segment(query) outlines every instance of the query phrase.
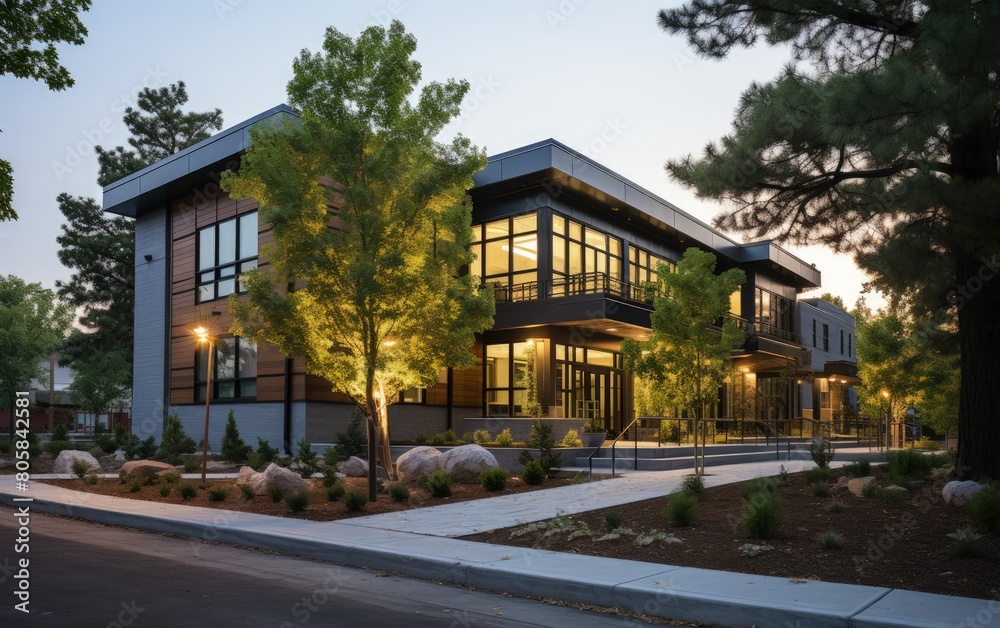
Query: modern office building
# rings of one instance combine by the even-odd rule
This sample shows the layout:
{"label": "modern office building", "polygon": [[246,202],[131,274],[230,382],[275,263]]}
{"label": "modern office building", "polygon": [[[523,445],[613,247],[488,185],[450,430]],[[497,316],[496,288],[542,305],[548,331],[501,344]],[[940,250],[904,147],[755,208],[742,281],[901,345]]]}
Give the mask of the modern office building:
{"label": "modern office building", "polygon": [[[731,315],[749,333],[745,346],[734,359],[736,370],[721,392],[716,416],[794,417],[807,411],[783,374],[790,360],[809,361],[809,347],[803,346],[797,294],[820,285],[820,271],[769,241],[741,245],[668,202],[552,139],[490,157],[472,188],[475,262],[469,271],[493,287],[498,304],[494,328],[481,335],[473,349],[479,360],[475,369],[443,371],[436,387],[404,392],[390,410],[393,438],[405,439],[450,428],[462,434],[466,419],[523,416],[527,393],[523,380],[529,359],[534,361],[540,401],[550,418],[598,418],[612,431],[621,429],[634,415],[632,376],[623,369],[620,347],[623,338],[648,338],[652,305],[646,283],[654,278],[659,261],[672,266],[689,246],[715,253],[719,270],[740,266],[748,279],[732,299]],[[233,410],[245,439],[259,436],[273,442],[331,442],[350,420],[354,408],[319,379],[306,374],[303,360],[286,358],[272,346],[256,346],[226,335],[230,324],[226,298],[240,292],[239,273],[268,263],[259,248],[272,240],[269,226],[258,221],[256,201],[231,199],[218,189],[219,174],[238,165],[253,124],[271,124],[297,116],[290,108],[281,105],[104,188],[104,210],[136,219],[136,333],[133,422],[136,433],[158,435],[167,413],[177,413],[192,434],[200,432],[205,394],[211,394],[214,420],[209,443],[218,448],[227,410]],[[206,354],[196,344],[191,328],[207,322],[228,350],[216,355],[212,390],[207,390]],[[754,409],[746,409],[753,390]]]}

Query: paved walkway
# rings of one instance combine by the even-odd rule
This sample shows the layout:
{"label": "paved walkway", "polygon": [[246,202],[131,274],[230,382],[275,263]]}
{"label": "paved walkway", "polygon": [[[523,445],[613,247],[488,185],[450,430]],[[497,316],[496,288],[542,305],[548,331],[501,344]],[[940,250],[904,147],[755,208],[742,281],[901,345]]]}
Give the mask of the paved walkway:
{"label": "paved walkway", "polygon": [[[239,544],[347,564],[488,589],[621,608],[658,616],[718,625],[895,627],[984,626],[1000,615],[1000,602],[920,593],[884,588],[786,579],[484,544],[448,538],[552,517],[558,508],[569,514],[667,495],[678,486],[687,471],[629,473],[613,480],[336,522],[317,522],[85,494],[32,481],[27,492],[17,492],[13,476],[0,476],[0,502],[104,523],[191,536],[193,552],[199,539]],[[782,463],[791,472],[812,466],[806,460],[708,467],[707,487],[777,473]]]}

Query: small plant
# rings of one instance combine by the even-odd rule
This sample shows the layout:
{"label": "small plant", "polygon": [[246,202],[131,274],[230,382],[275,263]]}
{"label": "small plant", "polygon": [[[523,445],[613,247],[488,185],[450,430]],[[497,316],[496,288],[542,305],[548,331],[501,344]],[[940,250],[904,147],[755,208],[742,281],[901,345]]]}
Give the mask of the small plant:
{"label": "small plant", "polygon": [[817,467],[806,471],[802,474],[806,484],[811,485],[816,482],[822,481],[830,483],[831,479],[831,474],[829,469]]}
{"label": "small plant", "polygon": [[74,460],[71,466],[73,472],[78,478],[82,479],[87,473],[90,469],[90,464],[85,460]]}
{"label": "small plant", "polygon": [[304,490],[298,492],[289,494],[285,497],[285,501],[292,512],[299,512],[305,509],[308,504],[309,499],[308,492]]}
{"label": "small plant", "polygon": [[183,469],[185,473],[193,473],[198,471],[201,466],[200,462],[196,459],[189,457],[183,461]]}
{"label": "small plant", "polygon": [[138,492],[147,484],[144,478],[136,476],[129,479],[127,484],[129,491],[133,493]]}
{"label": "small plant", "polygon": [[230,489],[225,487],[217,486],[209,489],[208,494],[209,500],[213,502],[219,502],[223,501],[227,498],[230,493]]}
{"label": "small plant", "polygon": [[892,483],[904,486],[910,481],[919,481],[924,479],[933,468],[942,466],[951,461],[947,454],[925,454],[915,450],[902,450],[890,453],[888,457],[888,477]]}
{"label": "small plant", "polygon": [[86,477],[87,484],[92,486],[98,484],[100,479],[96,473],[92,473]]}
{"label": "small plant", "polygon": [[269,463],[269,461],[266,461],[262,455],[256,452],[249,455],[246,464],[252,468],[256,471],[262,471]]}
{"label": "small plant", "polygon": [[178,490],[183,500],[187,500],[195,497],[197,493],[197,488],[194,484],[190,483],[185,483],[180,485]]}
{"label": "small plant", "polygon": [[484,445],[493,441],[492,437],[488,430],[482,429],[476,430],[473,434],[473,439],[476,444]]}
{"label": "small plant", "polygon": [[827,482],[823,481],[811,483],[811,488],[814,495],[818,497],[828,497],[830,494],[830,486]]}
{"label": "small plant", "polygon": [[159,476],[160,481],[163,483],[173,484],[179,482],[181,478],[181,475],[175,472],[169,472],[171,473],[166,473]]}
{"label": "small plant", "polygon": [[258,437],[258,445],[256,453],[259,457],[259,459],[262,463],[262,467],[273,461],[276,456],[280,453],[278,449],[270,446],[268,441]]}
{"label": "small plant", "polygon": [[843,466],[842,469],[847,476],[854,478],[866,477],[871,475],[871,463],[867,460],[859,460]]}
{"label": "small plant", "polygon": [[335,434],[341,455],[345,459],[355,456],[367,460],[368,456],[368,443],[365,419],[361,412],[356,410],[346,431],[342,433],[338,432]]}
{"label": "small plant", "polygon": [[696,498],[701,497],[704,493],[705,488],[702,476],[696,474],[686,475],[682,483],[681,490],[685,494]]}
{"label": "small plant", "polygon": [[926,436],[922,436],[919,441],[918,441],[912,445],[916,449],[927,451],[936,451],[940,449],[940,444]]}
{"label": "small plant", "polygon": [[342,500],[346,508],[350,512],[358,512],[364,510],[368,502],[367,495],[362,491],[357,489],[353,489],[344,493]]}
{"label": "small plant", "polygon": [[165,497],[169,495],[172,489],[172,485],[168,483],[161,483],[159,487],[159,492],[161,496]]}
{"label": "small plant", "polygon": [[313,451],[310,444],[303,438],[298,442],[299,450],[298,454],[295,460],[297,462],[299,474],[306,479],[310,478],[318,469],[318,457],[315,451]]}
{"label": "small plant", "polygon": [[460,440],[454,430],[450,428],[443,433],[443,437],[446,444],[452,444],[460,442]]}
{"label": "small plant", "polygon": [[[546,477],[552,477],[553,469],[559,467],[563,464],[562,456],[554,450],[555,445],[554,430],[553,426],[539,420],[532,424],[526,446],[530,448],[537,448],[539,452],[539,462]],[[531,453],[527,451],[522,451],[518,459],[519,464],[525,465],[534,459]]]}
{"label": "small plant", "polygon": [[471,444],[475,442],[475,437],[473,432],[464,432],[460,440],[464,443]]}
{"label": "small plant", "polygon": [[778,476],[780,481],[783,486],[787,485],[789,483],[790,475],[788,471],[783,464],[780,467],[779,474]]}
{"label": "small plant", "polygon": [[68,441],[68,430],[65,424],[58,424],[54,426],[52,434],[52,441]]}
{"label": "small plant", "polygon": [[840,549],[844,543],[844,539],[842,535],[837,532],[830,530],[818,534],[818,538],[821,546],[825,549]]}
{"label": "small plant", "polygon": [[879,487],[875,487],[873,495],[877,498],[891,502],[901,502],[907,500],[908,496],[907,491],[901,490],[891,490],[887,488]]}
{"label": "small plant", "polygon": [[427,434],[426,430],[421,430],[415,438],[414,440],[416,444],[421,445],[426,445],[429,441],[429,437]]}
{"label": "small plant", "polygon": [[531,460],[524,465],[524,469],[522,472],[522,480],[529,485],[538,485],[542,483],[545,477],[545,473],[539,461]]}
{"label": "small plant", "polygon": [[743,515],[744,523],[747,533],[754,538],[767,539],[773,538],[782,524],[783,518],[783,506],[777,495],[772,495],[765,492],[758,492],[750,497]]}
{"label": "small plant", "polygon": [[576,430],[571,429],[568,430],[561,443],[562,447],[582,447],[583,443],[580,439]]}
{"label": "small plant", "polygon": [[451,495],[451,487],[452,479],[450,475],[442,470],[436,470],[429,474],[422,480],[422,484],[430,493],[431,497],[447,497]]}
{"label": "small plant", "polygon": [[269,493],[274,503],[280,503],[284,496],[284,491],[280,487],[276,486],[269,487]]}
{"label": "small plant", "polygon": [[687,527],[691,525],[697,516],[696,508],[698,500],[697,496],[681,491],[670,496],[668,504],[660,513],[675,525],[681,527]]}
{"label": "small plant", "polygon": [[410,495],[409,489],[404,483],[393,483],[388,486],[388,492],[392,501],[399,503],[408,502]]}
{"label": "small plant", "polygon": [[740,487],[740,493],[742,498],[749,501],[756,493],[763,493],[766,495],[776,495],[781,487],[780,479],[772,477],[760,477],[744,482]]}
{"label": "small plant", "polygon": [[983,532],[1000,534],[1000,484],[992,482],[983,486],[970,501],[973,522],[976,528]]}
{"label": "small plant", "polygon": [[431,437],[430,441],[431,445],[436,447],[445,445],[446,441],[445,437],[443,433],[436,433]]}
{"label": "small plant", "polygon": [[55,456],[66,450],[78,450],[81,448],[74,443],[67,441],[52,441],[45,444],[43,448],[44,451]]}
{"label": "small plant", "polygon": [[810,443],[809,450],[811,458],[820,469],[827,469],[829,464],[833,456],[832,444],[827,440],[822,438],[816,438]]}
{"label": "small plant", "polygon": [[113,436],[104,434],[96,437],[95,441],[96,447],[100,449],[103,454],[112,454],[118,449],[119,445],[118,440]]}
{"label": "small plant", "polygon": [[96,459],[98,459],[105,454],[104,450],[96,446],[89,450],[90,455]]}
{"label": "small plant", "polygon": [[845,505],[841,501],[837,500],[832,500],[826,507],[827,512],[834,513],[841,513],[845,509]]}
{"label": "small plant", "polygon": [[249,501],[255,497],[255,493],[253,489],[250,485],[246,484],[241,484],[240,489],[244,500]]}
{"label": "small plant", "polygon": [[612,532],[617,529],[622,527],[622,517],[621,512],[613,511],[605,514],[604,519],[606,529],[608,532]]}
{"label": "small plant", "polygon": [[581,432],[586,433],[605,433],[606,429],[602,420],[596,417],[592,418],[581,426]]}
{"label": "small plant", "polygon": [[156,459],[172,464],[179,464],[181,455],[195,453],[197,446],[195,441],[186,435],[183,424],[176,415],[172,413],[168,419],[161,436],[159,448],[156,453]]}
{"label": "small plant", "polygon": [[497,436],[496,441],[499,446],[505,447],[509,447],[513,445],[513,438],[510,432],[509,428],[504,428]]}
{"label": "small plant", "polygon": [[508,472],[502,468],[484,470],[480,475],[480,481],[483,488],[488,491],[493,492],[505,490],[508,477]]}
{"label": "small plant", "polygon": [[240,436],[233,411],[229,410],[226,424],[221,446],[221,455],[224,460],[237,464],[245,463],[253,450],[251,446],[246,444]]}
{"label": "small plant", "polygon": [[339,481],[332,485],[327,488],[327,497],[328,501],[335,502],[339,500],[344,497],[345,493],[345,487]]}
{"label": "small plant", "polygon": [[953,546],[954,554],[958,557],[968,558],[977,556],[979,552],[979,540],[983,537],[970,526],[967,526],[947,535],[949,538],[953,539]]}

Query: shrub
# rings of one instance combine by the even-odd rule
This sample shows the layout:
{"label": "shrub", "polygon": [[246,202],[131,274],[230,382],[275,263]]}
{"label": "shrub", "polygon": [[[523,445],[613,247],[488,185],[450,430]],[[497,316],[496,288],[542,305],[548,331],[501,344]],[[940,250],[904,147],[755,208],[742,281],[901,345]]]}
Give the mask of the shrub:
{"label": "shrub", "polygon": [[345,494],[345,490],[344,485],[338,482],[328,487],[327,492],[327,497],[328,501],[334,502],[340,500]]}
{"label": "shrub", "polygon": [[773,538],[782,524],[783,516],[783,506],[777,495],[768,494],[764,492],[759,492],[750,496],[743,514],[744,523],[747,533],[754,538],[765,539]]}
{"label": "shrub", "polygon": [[65,424],[58,424],[54,426],[52,433],[52,441],[69,441],[68,430]]}
{"label": "shrub", "polygon": [[342,500],[346,508],[350,512],[358,512],[364,510],[368,502],[367,495],[362,491],[357,489],[353,489],[344,493]]}
{"label": "shrub", "polygon": [[98,459],[106,453],[99,447],[94,447],[87,452],[96,459]]}
{"label": "shrub", "polygon": [[420,445],[424,445],[429,442],[429,438],[425,430],[421,430],[418,435],[414,438],[416,444]]}
{"label": "shrub", "polygon": [[443,433],[436,433],[431,437],[430,441],[431,445],[436,447],[445,445],[446,443],[445,438]]}
{"label": "shrub", "polygon": [[295,457],[301,477],[308,479],[318,470],[318,455],[311,449],[311,445],[303,438],[298,442],[299,450],[298,455]]}
{"label": "shrub", "polygon": [[508,472],[502,468],[484,470],[480,475],[480,481],[483,488],[488,491],[494,492],[501,491],[505,489],[508,476]]}
{"label": "shrub", "polygon": [[301,512],[308,504],[309,497],[307,491],[303,490],[298,492],[290,494],[285,497],[285,501],[292,512]]}
{"label": "shrub", "polygon": [[813,461],[819,468],[826,469],[833,456],[832,445],[828,440],[821,438],[816,438],[810,443],[809,448],[810,455]]}
{"label": "shrub", "polygon": [[253,453],[248,456],[246,464],[252,468],[256,471],[262,471],[269,463],[261,454],[257,453]]}
{"label": "shrub", "polygon": [[71,466],[73,472],[78,478],[82,479],[86,475],[90,468],[90,464],[84,460],[74,460]]}
{"label": "shrub", "polygon": [[840,549],[844,543],[844,539],[842,535],[832,530],[828,530],[817,535],[821,545],[825,549]]}
{"label": "shrub", "polygon": [[172,485],[167,483],[161,483],[159,489],[160,495],[164,497],[168,496],[172,489]]}
{"label": "shrub", "polygon": [[255,493],[253,489],[250,485],[246,484],[241,484],[240,489],[244,500],[249,501],[255,497]]}
{"label": "shrub", "polygon": [[979,554],[979,541],[983,536],[977,533],[970,525],[947,535],[953,540],[953,549],[956,556],[965,558],[974,557]]}
{"label": "shrub", "polygon": [[622,527],[622,517],[621,512],[613,511],[605,514],[604,519],[606,529],[609,533],[621,527]]}
{"label": "shrub", "polygon": [[129,439],[130,434],[124,425],[119,423],[115,426],[114,433],[114,437],[119,447],[123,447]]}
{"label": "shrub", "polygon": [[888,490],[887,488],[877,487],[874,490],[873,495],[877,498],[892,502],[901,502],[908,499],[908,494],[906,491],[894,490]]}
{"label": "shrub", "polygon": [[337,466],[339,462],[339,450],[335,447],[330,447],[324,452],[323,461],[323,466],[321,471],[323,475],[323,486],[330,487],[338,482],[337,470]]}
{"label": "shrub", "polygon": [[88,485],[98,485],[100,478],[96,473],[92,473],[88,475],[86,480]]}
{"label": "shrub", "polygon": [[170,472],[159,476],[160,481],[164,483],[174,484],[180,481],[181,475],[175,472]]}
{"label": "shrub", "polygon": [[451,495],[451,487],[452,479],[450,475],[442,470],[435,470],[424,478],[421,482],[424,487],[429,491],[432,497],[447,497]]}
{"label": "shrub", "polygon": [[1000,484],[992,482],[983,486],[970,502],[973,524],[981,531],[996,534],[1000,533]]}
{"label": "shrub", "polygon": [[471,444],[475,442],[475,437],[473,432],[465,432],[462,436],[461,441],[464,443]]}
{"label": "shrub", "polygon": [[233,410],[229,410],[224,433],[221,444],[221,453],[222,459],[236,464],[240,464],[246,462],[253,450],[251,446],[246,444],[240,435],[235,419]]}
{"label": "shrub", "polygon": [[192,458],[188,458],[183,461],[183,468],[185,473],[193,473],[199,470],[201,466],[200,462],[196,459]]}
{"label": "shrub", "polygon": [[508,447],[512,446],[513,442],[514,442],[511,434],[509,428],[504,428],[497,436],[496,441],[499,446]]}
{"label": "shrub", "polygon": [[209,488],[208,493],[209,500],[215,502],[219,502],[223,501],[227,498],[230,493],[230,489],[225,487],[219,486]]}
{"label": "shrub", "polygon": [[783,464],[781,464],[778,477],[780,481],[782,486],[788,485],[790,478],[789,473]]}
{"label": "shrub", "polygon": [[284,496],[284,492],[279,486],[273,486],[269,488],[269,493],[274,503],[277,503],[281,502]]}
{"label": "shrub", "polygon": [[838,513],[842,512],[845,508],[844,504],[838,500],[833,500],[827,505],[826,510],[831,513]]}
{"label": "shrub", "polygon": [[96,446],[101,449],[104,454],[111,454],[118,450],[119,444],[114,436],[104,434],[96,437],[95,442]]}
{"label": "shrub", "polygon": [[256,452],[258,455],[264,466],[273,461],[275,457],[279,455],[279,450],[270,446],[268,441],[258,437],[258,446]]}
{"label": "shrub", "polygon": [[127,484],[129,491],[134,493],[139,492],[146,483],[146,480],[143,478],[138,476],[129,478]]}
{"label": "shrub", "polygon": [[368,442],[365,422],[365,418],[360,411],[355,411],[346,432],[335,434],[340,452],[345,459],[354,456],[367,460],[368,458]]}
{"label": "shrub", "polygon": [[936,451],[940,449],[940,444],[926,436],[922,436],[919,441],[915,442],[912,446],[916,449],[927,451]]}
{"label": "shrub", "polygon": [[687,495],[695,497],[699,497],[703,495],[705,490],[703,478],[699,475],[696,474],[686,475],[682,483],[681,491]]}
{"label": "shrub", "polygon": [[166,425],[161,436],[160,445],[155,455],[156,459],[172,464],[178,464],[181,459],[181,455],[193,453],[197,450],[195,441],[185,434],[183,425],[177,415],[173,414],[168,417]]}
{"label": "shrub", "polygon": [[410,495],[408,487],[402,483],[394,483],[388,486],[388,492],[392,501],[399,503],[405,502],[409,500]]}
{"label": "shrub", "polygon": [[671,495],[669,499],[668,504],[660,513],[675,525],[681,527],[687,527],[692,524],[697,514],[696,509],[698,498],[694,495],[682,491]]}
{"label": "shrub", "polygon": [[126,460],[141,459],[149,459],[155,454],[156,448],[156,444],[155,437],[151,436],[146,439],[141,441],[137,435],[133,434],[128,434],[122,447]]}
{"label": "shrub", "polygon": [[811,484],[812,491],[815,496],[820,497],[826,497],[830,495],[830,486],[827,482],[823,481],[819,481]]}
{"label": "shrub", "polygon": [[743,483],[740,487],[740,493],[742,498],[748,501],[757,493],[764,493],[765,495],[772,496],[777,494],[781,486],[779,478],[769,477],[759,477]]}
{"label": "shrub", "polygon": [[53,455],[56,456],[61,452],[65,450],[81,450],[81,446],[69,441],[53,441],[46,443],[43,447],[44,451]]}
{"label": "shrub", "polygon": [[806,484],[811,485],[816,482],[822,481],[825,482],[830,482],[831,476],[829,469],[817,467],[806,471],[802,474]]}
{"label": "shrub", "polygon": [[577,430],[569,429],[560,444],[564,447],[581,447],[583,444],[578,435]]}
{"label": "shrub", "polygon": [[531,460],[525,464],[522,473],[522,480],[529,485],[538,485],[542,483],[545,478],[545,473],[541,465],[538,461]]}
{"label": "shrub", "polygon": [[945,465],[950,460],[946,454],[925,454],[915,450],[900,450],[902,451],[891,452],[888,457],[888,474],[890,481],[896,484],[905,485],[908,480],[922,480],[930,473],[931,469]]}
{"label": "shrub", "polygon": [[842,469],[847,476],[854,478],[866,477],[871,475],[871,463],[867,460],[858,460],[843,466]]}
{"label": "shrub", "polygon": [[197,488],[194,484],[190,483],[185,483],[180,485],[178,489],[182,499],[187,500],[192,498],[196,496],[197,492]]}
{"label": "shrub", "polygon": [[[553,469],[559,467],[563,464],[562,456],[554,450],[555,445],[554,430],[552,426],[539,420],[534,423],[530,430],[529,437],[525,444],[529,448],[537,448],[539,452],[539,462],[546,477],[552,477]],[[524,450],[518,458],[518,462],[525,465],[534,459],[530,452]]]}
{"label": "shrub", "polygon": [[482,429],[476,430],[473,434],[473,439],[476,444],[484,445],[492,441],[492,437],[488,430]]}

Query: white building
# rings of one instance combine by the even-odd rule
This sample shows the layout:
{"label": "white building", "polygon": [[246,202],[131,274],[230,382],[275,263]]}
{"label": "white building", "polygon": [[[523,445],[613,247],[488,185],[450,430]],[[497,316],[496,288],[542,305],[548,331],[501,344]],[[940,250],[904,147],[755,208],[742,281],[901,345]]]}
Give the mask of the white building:
{"label": "white building", "polygon": [[860,382],[857,376],[856,339],[855,319],[852,315],[840,308],[818,298],[797,300],[799,331],[803,345],[811,354],[808,363],[804,365],[811,374],[812,382],[804,378],[800,385],[800,397],[803,416],[833,423],[834,433],[850,433],[854,430],[844,422],[844,415],[854,414],[857,408],[857,400],[854,385]]}

